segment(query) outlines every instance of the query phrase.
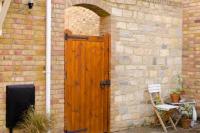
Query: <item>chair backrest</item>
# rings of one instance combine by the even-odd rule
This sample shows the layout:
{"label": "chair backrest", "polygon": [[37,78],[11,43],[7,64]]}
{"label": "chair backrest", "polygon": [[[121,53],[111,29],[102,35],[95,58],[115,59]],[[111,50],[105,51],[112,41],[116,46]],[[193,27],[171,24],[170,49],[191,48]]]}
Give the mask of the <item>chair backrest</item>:
{"label": "chair backrest", "polygon": [[150,84],[152,85],[148,85],[148,89],[149,93],[160,93],[161,91],[161,85],[159,84]]}
{"label": "chair backrest", "polygon": [[161,97],[161,85],[159,84],[151,84],[149,85],[148,86],[148,91],[150,95],[152,105],[155,106],[156,102],[160,102],[163,103],[163,101]]}

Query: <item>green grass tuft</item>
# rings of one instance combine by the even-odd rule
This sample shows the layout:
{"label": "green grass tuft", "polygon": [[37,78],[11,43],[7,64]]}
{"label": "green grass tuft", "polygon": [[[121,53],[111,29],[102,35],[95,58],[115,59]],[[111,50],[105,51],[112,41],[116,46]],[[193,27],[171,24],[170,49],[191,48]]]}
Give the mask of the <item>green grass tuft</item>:
{"label": "green grass tuft", "polygon": [[23,133],[46,133],[51,129],[52,129],[54,124],[52,123],[54,123],[52,118],[48,117],[48,115],[46,114],[42,114],[36,113],[32,107],[31,106],[25,114],[23,120],[24,121],[18,124],[18,125],[20,129],[21,129]]}

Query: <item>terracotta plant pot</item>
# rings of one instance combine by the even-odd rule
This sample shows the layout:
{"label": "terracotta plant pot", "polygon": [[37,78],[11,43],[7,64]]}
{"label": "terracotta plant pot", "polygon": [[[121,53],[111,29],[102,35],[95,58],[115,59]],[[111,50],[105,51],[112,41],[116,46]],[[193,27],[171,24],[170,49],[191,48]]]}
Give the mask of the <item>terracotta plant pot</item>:
{"label": "terracotta plant pot", "polygon": [[187,129],[190,128],[191,124],[191,119],[183,118],[181,120],[181,124],[183,128]]}
{"label": "terracotta plant pot", "polygon": [[180,94],[172,93],[174,94],[170,94],[171,100],[174,104],[175,103],[179,102],[180,98]]}

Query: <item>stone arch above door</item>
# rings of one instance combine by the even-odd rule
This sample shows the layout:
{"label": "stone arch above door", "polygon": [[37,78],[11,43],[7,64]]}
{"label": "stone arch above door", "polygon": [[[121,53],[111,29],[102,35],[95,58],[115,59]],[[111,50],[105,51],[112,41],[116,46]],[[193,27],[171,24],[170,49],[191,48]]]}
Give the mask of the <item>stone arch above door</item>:
{"label": "stone arch above door", "polygon": [[93,11],[101,17],[105,17],[110,15],[111,13],[111,8],[108,6],[107,6],[105,2],[101,0],[66,0],[66,8],[73,6],[80,6],[84,7]]}
{"label": "stone arch above door", "polygon": [[99,36],[100,34],[100,23],[101,17],[93,11],[87,8],[79,6],[74,6],[67,8],[65,11],[65,29],[69,30],[73,33],[72,34],[80,35],[95,36]]}

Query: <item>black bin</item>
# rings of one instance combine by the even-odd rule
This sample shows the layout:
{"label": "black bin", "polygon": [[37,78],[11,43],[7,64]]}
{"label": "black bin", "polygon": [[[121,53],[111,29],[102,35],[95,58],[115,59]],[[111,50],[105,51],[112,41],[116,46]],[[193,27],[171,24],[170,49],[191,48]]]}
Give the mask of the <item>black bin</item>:
{"label": "black bin", "polygon": [[10,129],[11,130],[15,127],[18,122],[21,122],[25,111],[31,106],[33,106],[34,108],[35,102],[35,87],[33,84],[30,84],[26,85],[12,85],[6,86],[6,127]]}

